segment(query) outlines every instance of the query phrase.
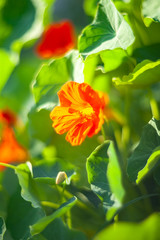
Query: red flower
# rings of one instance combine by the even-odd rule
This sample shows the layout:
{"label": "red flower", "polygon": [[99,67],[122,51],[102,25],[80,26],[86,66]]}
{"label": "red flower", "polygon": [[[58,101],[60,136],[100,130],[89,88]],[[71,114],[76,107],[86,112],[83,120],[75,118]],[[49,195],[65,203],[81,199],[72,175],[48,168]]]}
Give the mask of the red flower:
{"label": "red flower", "polygon": [[5,110],[0,110],[0,122],[6,124],[11,125],[15,125],[17,119],[15,114],[10,110],[8,109],[3,109]]}
{"label": "red flower", "polygon": [[74,48],[75,44],[75,37],[74,28],[70,21],[63,21],[62,22],[56,23],[49,26],[48,27],[44,33],[43,33],[41,41],[37,47],[36,51],[40,57],[45,58],[58,57],[62,56],[70,50]]}
{"label": "red flower", "polygon": [[[23,162],[27,160],[28,154],[26,150],[18,143],[15,137],[15,136],[14,132],[12,128],[8,126],[5,126],[2,131],[2,135],[0,143],[0,162],[5,163],[19,163]],[[2,170],[5,168],[2,166],[0,166],[0,170]]]}
{"label": "red flower", "polygon": [[104,121],[104,114],[103,110],[104,110],[106,104],[108,104],[109,100],[108,96],[101,93],[92,89],[88,84],[84,83],[69,82],[62,86],[62,87],[58,94],[60,102],[60,106],[55,107],[51,112],[50,116],[53,121],[53,126],[58,134],[62,134],[68,132],[66,136],[66,140],[72,144],[70,145],[79,145],[85,140],[86,136],[91,137],[99,132],[101,128]]}

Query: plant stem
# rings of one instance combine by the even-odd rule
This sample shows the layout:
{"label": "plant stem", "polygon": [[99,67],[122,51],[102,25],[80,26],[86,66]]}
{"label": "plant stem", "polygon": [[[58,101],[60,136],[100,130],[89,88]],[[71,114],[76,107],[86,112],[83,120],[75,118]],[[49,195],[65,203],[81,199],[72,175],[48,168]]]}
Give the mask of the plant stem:
{"label": "plant stem", "polygon": [[124,165],[126,165],[126,162],[128,154],[128,146],[130,138],[130,130],[129,123],[130,115],[130,111],[131,93],[126,87],[125,92],[125,110],[124,108],[125,121],[124,125],[122,129],[122,143],[123,149],[124,161]]}
{"label": "plant stem", "polygon": [[160,119],[160,117],[158,105],[154,97],[153,98],[153,94],[150,88],[148,91],[148,94],[150,102],[151,109],[153,117],[158,120]]}
{"label": "plant stem", "polygon": [[55,209],[56,209],[60,206],[57,204],[52,202],[46,201],[41,201],[41,204],[44,206],[49,207]]}
{"label": "plant stem", "polygon": [[101,131],[101,132],[104,138],[104,142],[106,140],[106,136],[104,128],[104,126],[102,124]]}
{"label": "plant stem", "polygon": [[[97,216],[98,215],[96,211],[95,212],[95,208],[94,210],[93,208],[88,206],[78,199],[77,198],[77,202],[76,203],[78,207],[84,209],[89,213],[95,216]],[[68,199],[73,197],[73,195],[69,192],[66,190],[65,189],[64,194],[65,198]],[[61,186],[56,185],[58,190],[59,190],[60,193]]]}
{"label": "plant stem", "polygon": [[6,163],[4,163],[0,162],[0,165],[6,167],[10,168],[15,170],[16,168],[17,167]]}

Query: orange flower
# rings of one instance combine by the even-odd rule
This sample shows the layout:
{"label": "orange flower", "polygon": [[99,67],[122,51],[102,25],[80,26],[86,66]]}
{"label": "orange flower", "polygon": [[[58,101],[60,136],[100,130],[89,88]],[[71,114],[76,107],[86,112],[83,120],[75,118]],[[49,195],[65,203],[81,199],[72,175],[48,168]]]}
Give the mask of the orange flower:
{"label": "orange flower", "polygon": [[63,21],[62,22],[56,23],[49,26],[48,27],[44,33],[42,37],[42,39],[38,46],[37,45],[36,51],[39,56],[43,58],[59,57],[62,56],[70,50],[74,48],[75,44],[75,37],[74,28],[70,21]]}
{"label": "orange flower", "polygon": [[0,122],[6,124],[11,125],[15,125],[17,119],[15,115],[12,111],[8,109],[3,109],[5,110],[0,110]]}
{"label": "orange flower", "polygon": [[[15,137],[15,136],[14,132],[12,128],[8,126],[5,126],[2,131],[2,135],[0,143],[0,162],[5,163],[14,163],[23,162],[27,160],[28,154],[26,150],[18,143]],[[2,166],[0,166],[0,170],[2,170],[5,168]]]}
{"label": "orange flower", "polygon": [[68,131],[66,136],[66,140],[72,144],[70,145],[79,145],[85,140],[86,136],[91,137],[99,132],[101,128],[104,121],[104,115],[103,111],[105,107],[105,105],[109,103],[109,99],[108,96],[101,93],[92,89],[89,85],[85,83],[67,82],[61,89],[58,93],[59,98],[60,102],[60,106],[55,107],[51,112],[50,116],[53,121],[53,126],[58,134],[62,134]]}

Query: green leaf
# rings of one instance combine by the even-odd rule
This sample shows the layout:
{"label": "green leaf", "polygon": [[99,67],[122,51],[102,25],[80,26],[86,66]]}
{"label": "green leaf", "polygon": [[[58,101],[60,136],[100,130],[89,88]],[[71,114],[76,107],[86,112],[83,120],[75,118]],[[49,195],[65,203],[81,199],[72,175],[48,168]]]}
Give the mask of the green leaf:
{"label": "green leaf", "polygon": [[[55,0],[24,0],[22,4],[22,0],[17,0],[15,4],[15,0],[9,0],[11,1],[6,1],[2,9],[2,35],[1,33],[0,36],[0,41],[2,41],[4,47],[11,48],[14,52],[18,53],[17,57],[25,43],[26,43],[39,37],[43,30],[43,25],[49,23],[50,17],[49,9],[52,5],[54,1]],[[7,29],[7,34],[3,34],[5,30],[6,27]]]}
{"label": "green leaf", "polygon": [[143,240],[141,239],[150,240],[158,240],[159,238],[160,219],[160,215],[158,214],[154,214],[152,215],[144,221],[140,223],[126,222],[117,222],[106,228],[99,233],[98,233],[94,239],[95,240],[104,240],[108,239],[117,240],[117,238],[120,240],[129,240],[127,239],[133,240],[137,239],[138,240]]}
{"label": "green leaf", "polygon": [[114,193],[117,199],[122,203],[125,195],[125,192],[124,187],[122,183],[123,179],[121,166],[120,165],[119,160],[116,153],[113,142],[111,142],[108,150],[109,160],[109,162],[107,172],[107,176],[112,193]]}
{"label": "green leaf", "polygon": [[155,167],[157,163],[160,159],[160,147],[157,147],[153,152],[149,158],[148,159],[146,164],[143,169],[138,172],[138,176],[136,182],[139,183],[151,170]]}
{"label": "green leaf", "polygon": [[29,226],[33,224],[38,221],[38,220],[44,216],[44,212],[42,209],[38,208],[33,208],[30,203],[26,201],[21,197],[20,192],[20,186],[10,197],[8,203],[7,216],[6,221],[7,229],[10,233],[14,240],[15,239],[22,239],[27,240],[30,235],[30,231]]}
{"label": "green leaf", "polygon": [[140,63],[135,67],[134,71],[127,76],[123,76],[123,78],[122,79],[118,78],[113,79],[114,84],[118,86],[125,86],[135,88],[142,88],[150,86],[152,84],[160,81],[160,60],[153,62],[148,60],[144,60],[144,61]]}
{"label": "green leaf", "polygon": [[145,22],[146,26],[148,26],[152,23],[152,21],[159,22],[160,22],[160,5],[159,1],[155,0],[143,0],[142,7],[142,13],[144,17],[144,24]]}
{"label": "green leaf", "polygon": [[[108,217],[108,218],[112,218],[115,212],[120,206],[120,202],[122,201],[124,194],[124,190],[121,184],[121,175],[119,166],[115,151],[113,145],[113,144],[108,141],[106,141],[106,142],[95,149],[92,153],[87,160],[87,168],[88,180],[91,185],[91,189],[102,199],[104,208],[110,211]],[[117,173],[117,176],[113,175]],[[111,209],[112,206],[112,211]]]}
{"label": "green leaf", "polygon": [[59,208],[52,214],[41,219],[36,223],[30,227],[31,233],[33,235],[37,234],[41,232],[55,219],[61,216],[73,207],[76,202],[76,197],[74,197],[72,198],[65,203],[60,206],[60,208]]}
{"label": "green leaf", "polygon": [[3,237],[5,233],[6,229],[5,223],[3,219],[3,218],[0,217],[0,240],[3,240]]}
{"label": "green leaf", "polygon": [[71,53],[64,57],[59,59],[53,60],[48,64],[43,65],[38,73],[35,81],[33,87],[33,93],[35,98],[36,104],[37,102],[39,106],[39,110],[41,108],[45,108],[50,109],[58,103],[57,91],[61,89],[60,88],[65,82],[70,80],[78,82],[82,82],[84,81],[83,70],[83,64],[81,59],[79,56],[78,51],[72,51]]}
{"label": "green leaf", "polygon": [[[34,20],[35,16],[35,9],[33,4],[31,0],[24,0],[23,3],[19,0],[15,1],[17,2],[15,4],[14,0],[9,0],[11,1],[5,1],[4,5],[1,10],[2,22],[2,27],[4,23],[5,25],[9,30],[8,32],[8,36],[0,34],[0,39],[4,45],[5,46],[10,46],[12,42],[18,38],[20,38],[31,26]],[[4,38],[7,37],[6,39]]]}
{"label": "green leaf", "polygon": [[88,55],[100,52],[101,51],[109,49],[111,50],[117,48],[121,48],[125,49],[133,43],[134,39],[134,37],[131,29],[127,22],[126,22],[122,16],[117,10],[111,0],[101,0],[99,4],[99,5],[96,16],[92,24],[91,24],[84,29],[79,39],[79,45],[78,45],[80,53],[85,57]]}
{"label": "green leaf", "polygon": [[[51,137],[53,133],[52,122],[49,115],[50,115],[50,111],[43,109],[42,109],[38,111],[35,106],[34,108],[32,108],[28,115],[29,119],[29,133],[33,140],[34,139],[39,139],[41,141],[45,142]],[[45,131],[42,130],[42,126],[45,126]],[[39,121],[40,120],[42,121]]]}
{"label": "green leaf", "polygon": [[136,148],[131,156],[128,160],[128,164],[127,171],[131,181],[136,181],[139,171],[140,171],[144,168],[145,169],[141,172],[139,177],[147,174],[152,166],[153,168],[152,163],[154,164],[158,161],[157,160],[156,154],[160,154],[156,151],[155,151],[160,144],[160,121],[157,120],[153,118],[144,128],[140,141],[139,145]]}
{"label": "green leaf", "polygon": [[31,82],[36,71],[36,68],[39,66],[40,60],[35,57],[34,53],[30,50],[21,52],[21,60],[20,62],[15,68],[2,90],[2,92],[0,100],[0,107],[3,108],[9,104],[9,107],[15,111],[20,117],[23,122],[29,121],[28,120],[27,115],[29,110],[33,104],[34,100],[31,92],[30,89]]}
{"label": "green leaf", "polygon": [[104,202],[110,206],[112,206],[113,202],[110,198],[111,192],[110,187],[107,180],[106,174],[109,161],[109,157],[108,157],[107,153],[110,143],[111,142],[107,141],[105,143],[97,147],[88,158],[86,168],[87,166],[88,181],[91,185],[91,189],[102,198]]}
{"label": "green leaf", "polygon": [[91,1],[85,0],[84,3],[84,9],[86,14],[90,16],[93,16],[94,18],[96,11],[99,0],[89,0]]}
{"label": "green leaf", "polygon": [[69,229],[67,225],[64,224],[60,218],[57,218],[52,222],[40,233],[42,234],[38,234],[33,236],[28,240],[54,240],[52,239],[61,240],[81,240],[85,240],[87,239],[83,233],[79,231],[73,229]]}
{"label": "green leaf", "polygon": [[[17,166],[15,171],[18,177],[19,183],[21,187],[21,194],[23,198],[27,201],[31,202],[32,206],[35,208],[42,208],[42,201],[54,202],[58,202],[59,200],[58,190],[55,187],[54,189],[55,183],[55,179],[53,178],[33,178],[32,171],[32,167],[30,163],[24,163],[26,164],[21,164],[18,166]],[[51,184],[52,182],[52,186]]]}
{"label": "green leaf", "polygon": [[126,62],[131,61],[126,52],[122,49],[113,49],[115,50],[110,50],[102,51],[100,54],[100,58],[101,56],[102,61],[104,64],[104,68],[105,72],[113,71],[114,70],[119,67],[122,63]]}
{"label": "green leaf", "polygon": [[31,202],[33,207],[37,208],[41,208],[41,205],[38,198],[37,197],[37,191],[34,180],[33,181],[32,171],[32,167],[30,163],[26,164],[22,164],[18,165],[15,171],[18,177],[19,183],[22,189],[21,194],[24,199]]}
{"label": "green leaf", "polygon": [[95,73],[96,68],[99,62],[99,56],[98,56],[95,54],[89,56],[85,59],[84,64],[84,72],[83,70],[84,76],[84,81],[93,87],[93,81]]}
{"label": "green leaf", "polygon": [[14,67],[15,67],[16,63],[16,62],[13,56],[10,55],[12,54],[7,53],[5,50],[1,49],[0,50],[0,62],[1,74],[0,87],[0,91],[1,91],[9,77],[12,72]]}

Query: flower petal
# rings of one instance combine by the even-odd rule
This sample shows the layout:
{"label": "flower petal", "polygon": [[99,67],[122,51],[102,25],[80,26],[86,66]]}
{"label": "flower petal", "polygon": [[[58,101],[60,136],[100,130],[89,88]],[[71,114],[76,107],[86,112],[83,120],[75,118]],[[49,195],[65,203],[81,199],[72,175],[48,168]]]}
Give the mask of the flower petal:
{"label": "flower petal", "polygon": [[[50,116],[53,121],[53,122],[52,126],[56,129],[55,130],[58,134],[62,134],[66,132],[71,128],[78,122],[79,122],[79,115],[76,111],[73,113],[70,108],[67,108],[58,106],[54,108],[51,113]],[[69,112],[70,110],[71,112],[71,113]]]}
{"label": "flower petal", "polygon": [[[23,162],[27,160],[28,154],[25,148],[22,147],[17,141],[14,134],[13,129],[7,126],[7,127],[4,128],[2,132],[2,136],[0,146],[0,162],[7,163]],[[3,170],[4,168],[5,167],[0,167],[0,170]]]}
{"label": "flower petal", "polygon": [[64,21],[56,23],[55,23],[49,26],[48,27],[44,33],[42,37],[42,39],[38,46],[37,45],[36,51],[40,57],[44,58],[59,57],[63,55],[70,50],[74,48],[75,44],[75,37],[74,28],[71,22],[69,21]]}
{"label": "flower petal", "polygon": [[80,145],[84,140],[86,137],[92,126],[92,122],[91,120],[89,121],[84,123],[80,123],[72,127],[68,132],[66,136],[66,140],[71,143],[72,146]]}

